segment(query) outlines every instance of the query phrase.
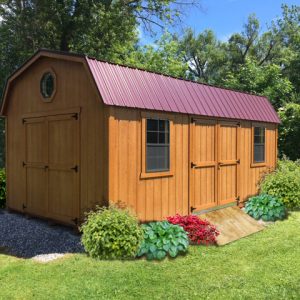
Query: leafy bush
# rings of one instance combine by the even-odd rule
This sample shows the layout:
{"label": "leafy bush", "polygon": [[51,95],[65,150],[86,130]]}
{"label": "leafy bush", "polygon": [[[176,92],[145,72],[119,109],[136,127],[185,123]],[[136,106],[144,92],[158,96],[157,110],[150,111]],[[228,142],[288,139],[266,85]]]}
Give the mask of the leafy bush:
{"label": "leafy bush", "polygon": [[274,221],[279,219],[283,219],[286,215],[286,210],[284,204],[271,195],[261,194],[261,195],[250,198],[247,202],[245,206],[245,210],[247,214],[256,219],[256,220],[261,219],[264,221]]}
{"label": "leafy bush", "polygon": [[285,159],[280,161],[279,161],[277,169],[273,172],[265,175],[262,180],[260,184],[260,190],[262,194],[268,194],[274,196],[284,203],[286,207],[291,209],[300,207],[300,165],[299,161],[295,162]]}
{"label": "leafy bush", "polygon": [[87,253],[94,258],[107,259],[126,259],[135,257],[138,250],[143,239],[143,231],[139,225],[137,219],[126,210],[112,206],[108,208],[101,208],[97,207],[96,211],[90,212],[87,216],[86,222],[82,225],[81,230],[83,232],[82,239],[82,243]]}
{"label": "leafy bush", "polygon": [[4,208],[5,207],[6,199],[6,176],[5,171],[4,169],[0,169],[0,208]]}
{"label": "leafy bush", "polygon": [[295,160],[300,158],[300,137],[299,139],[300,133],[300,104],[292,103],[288,103],[282,108],[280,108],[278,112],[282,123],[279,127],[279,151],[281,155],[283,154],[287,155],[290,159]]}
{"label": "leafy bush", "polygon": [[219,234],[219,233],[215,226],[210,223],[209,221],[200,219],[199,217],[194,215],[182,216],[178,214],[172,217],[168,217],[167,219],[170,223],[178,225],[182,227],[188,234],[189,239],[191,243],[196,244],[216,244],[216,238]]}
{"label": "leafy bush", "polygon": [[171,224],[166,221],[162,222],[152,222],[148,224],[143,224],[142,227],[144,231],[144,240],[138,252],[137,256],[141,256],[146,255],[147,259],[150,260],[156,259],[160,260],[164,258],[168,255],[174,258],[179,254],[185,253],[187,251],[189,243],[187,234],[181,226]]}

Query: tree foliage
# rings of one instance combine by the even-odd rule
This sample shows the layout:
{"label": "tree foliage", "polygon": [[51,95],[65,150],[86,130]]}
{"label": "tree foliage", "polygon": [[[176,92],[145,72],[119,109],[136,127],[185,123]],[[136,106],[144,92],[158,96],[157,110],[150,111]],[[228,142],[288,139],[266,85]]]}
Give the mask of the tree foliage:
{"label": "tree foliage", "polygon": [[279,144],[280,154],[282,155],[284,154],[290,158],[290,159],[295,160],[300,158],[300,104],[293,103],[289,103],[284,107],[279,110],[279,115],[281,119],[282,123],[279,128]]}
{"label": "tree foliage", "polygon": [[[212,30],[206,30],[197,34],[187,28],[182,36],[169,33],[167,26],[154,44],[140,46],[139,41],[139,31],[141,27],[151,33],[157,29],[178,21],[183,10],[182,6],[188,4],[196,5],[201,0],[184,0],[180,2],[173,0],[132,0],[128,1],[116,0],[0,0],[0,82],[2,87],[6,77],[39,48],[46,48],[83,53],[101,59],[129,64],[138,67],[165,74],[264,95],[268,97],[276,109],[285,107],[283,111],[290,111],[289,103],[300,103],[300,5],[282,6],[282,16],[272,21],[264,32],[258,19],[254,14],[250,15],[241,32],[233,33],[227,41],[220,41]],[[284,142],[280,142],[280,153],[293,150],[297,145],[295,138],[288,140],[291,133],[283,135],[284,130],[292,132],[283,126],[293,126],[284,121],[281,131],[281,137],[286,137],[289,146],[284,148]],[[3,134],[3,123],[0,122],[0,148],[3,149]],[[3,150],[0,154],[0,167],[4,162]],[[298,158],[300,154],[291,155]]]}

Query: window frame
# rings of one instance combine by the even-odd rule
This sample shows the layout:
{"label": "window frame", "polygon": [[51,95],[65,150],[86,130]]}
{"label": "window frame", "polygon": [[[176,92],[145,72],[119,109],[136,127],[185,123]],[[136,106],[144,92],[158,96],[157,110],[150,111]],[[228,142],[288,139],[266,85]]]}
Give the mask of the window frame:
{"label": "window frame", "polygon": [[[141,179],[154,178],[165,177],[169,177],[174,175],[173,167],[174,157],[174,137],[173,122],[174,118],[170,115],[162,113],[141,112],[141,123],[142,139],[141,137],[142,145],[142,157],[141,172],[140,177]],[[147,171],[147,119],[169,120],[169,170],[163,171]]]}
{"label": "window frame", "polygon": [[[56,94],[57,88],[57,77],[55,71],[51,68],[47,68],[42,71],[40,76],[39,79],[39,91],[40,97],[44,103],[48,103],[52,102]],[[44,97],[41,90],[41,84],[42,78],[43,78],[45,74],[46,74],[49,73],[53,76],[54,84],[54,86],[53,91],[50,97]]]}
{"label": "window frame", "polygon": [[[252,132],[251,137],[252,141],[251,142],[251,167],[264,167],[266,166],[267,156],[266,158],[267,150],[266,152],[267,144],[267,140],[266,136],[267,131],[267,127],[265,124],[261,123],[252,123],[252,129],[251,127]],[[264,130],[264,161],[262,162],[256,162],[254,159],[254,148],[255,144],[254,140],[255,132],[255,128],[258,128],[256,127],[263,128]]]}

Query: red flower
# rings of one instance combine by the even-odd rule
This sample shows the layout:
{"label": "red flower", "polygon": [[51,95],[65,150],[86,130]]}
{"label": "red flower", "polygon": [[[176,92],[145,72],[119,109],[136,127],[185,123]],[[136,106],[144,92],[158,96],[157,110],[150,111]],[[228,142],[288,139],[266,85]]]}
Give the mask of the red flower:
{"label": "red flower", "polygon": [[198,216],[194,215],[182,216],[178,214],[172,217],[168,217],[167,219],[171,224],[180,225],[188,234],[189,239],[192,244],[203,244],[207,245],[216,243],[216,237],[220,234],[216,227],[209,222],[210,221],[200,219]]}

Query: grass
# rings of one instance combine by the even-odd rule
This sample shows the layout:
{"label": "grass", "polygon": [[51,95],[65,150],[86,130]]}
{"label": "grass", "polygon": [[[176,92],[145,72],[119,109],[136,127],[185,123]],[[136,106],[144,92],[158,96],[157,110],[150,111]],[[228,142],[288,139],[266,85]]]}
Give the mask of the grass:
{"label": "grass", "polygon": [[191,247],[188,255],[172,260],[167,260],[160,262],[148,262],[144,260],[130,261],[99,261],[89,258],[85,255],[70,255],[62,259],[46,264],[42,264],[5,255],[0,255],[0,299],[7,299],[143,299],[278,299],[300,299],[300,212],[295,212],[290,215],[288,220],[278,222],[261,232],[223,247]]}

